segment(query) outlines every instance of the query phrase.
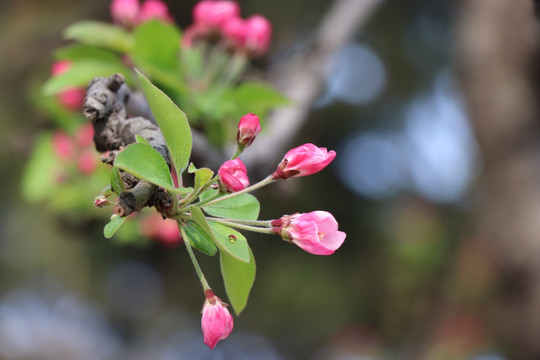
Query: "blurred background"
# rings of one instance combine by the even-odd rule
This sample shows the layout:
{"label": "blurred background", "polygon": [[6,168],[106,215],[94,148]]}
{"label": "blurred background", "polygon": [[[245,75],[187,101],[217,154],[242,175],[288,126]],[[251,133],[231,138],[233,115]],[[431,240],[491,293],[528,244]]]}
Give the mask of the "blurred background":
{"label": "blurred background", "polygon": [[[338,156],[329,168],[319,174],[270,186],[257,193],[262,206],[260,219],[273,219],[292,212],[331,211],[348,237],[343,246],[331,257],[312,256],[273,237],[250,235],[248,239],[258,262],[257,278],[246,310],[236,319],[233,334],[211,351],[202,342],[199,313],[204,301],[198,280],[183,247],[124,245],[103,238],[102,230],[106,220],[88,220],[70,213],[51,212],[42,204],[29,205],[21,196],[21,178],[37,137],[51,125],[32,99],[49,75],[53,50],[63,44],[62,29],[81,19],[110,21],[109,1],[38,0],[0,1],[0,183],[3,190],[0,212],[0,359],[311,359],[315,360],[392,359],[535,359],[539,356],[538,283],[535,260],[540,247],[538,225],[538,173],[535,84],[528,65],[536,56],[537,35],[532,1],[447,1],[443,0],[371,1],[375,6],[321,72],[326,75],[302,125],[287,148],[310,142],[336,150]],[[239,1],[244,15],[261,13],[273,23],[274,33],[270,54],[252,64],[256,70],[270,73],[307,46],[335,2],[324,0]],[[183,28],[190,24],[194,0],[166,1],[177,23]],[[199,257],[216,294],[224,294],[216,258]],[[267,78],[279,88],[280,79]]]}

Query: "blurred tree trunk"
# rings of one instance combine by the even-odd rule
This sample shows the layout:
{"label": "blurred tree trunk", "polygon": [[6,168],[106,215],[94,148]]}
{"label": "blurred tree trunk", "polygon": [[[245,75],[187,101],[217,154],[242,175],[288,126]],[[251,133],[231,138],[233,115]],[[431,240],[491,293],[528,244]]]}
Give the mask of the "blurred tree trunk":
{"label": "blurred tree trunk", "polygon": [[540,134],[539,129],[540,121],[537,64],[538,24],[534,16],[533,2],[524,0],[463,0],[458,28],[457,59],[460,78],[470,117],[479,145],[482,170],[476,185],[476,230],[498,253],[500,273],[493,309],[494,330],[511,352],[510,359],[540,359]]}

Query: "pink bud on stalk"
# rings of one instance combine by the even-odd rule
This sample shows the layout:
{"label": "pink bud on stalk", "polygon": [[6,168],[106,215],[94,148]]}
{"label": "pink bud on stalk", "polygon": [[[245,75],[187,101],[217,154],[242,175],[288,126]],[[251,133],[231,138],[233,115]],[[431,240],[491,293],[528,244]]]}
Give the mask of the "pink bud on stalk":
{"label": "pink bud on stalk", "polygon": [[52,145],[55,155],[62,160],[67,161],[73,157],[75,153],[75,146],[72,140],[68,134],[62,131],[56,131],[52,137]]}
{"label": "pink bud on stalk", "polygon": [[248,29],[247,24],[245,20],[238,17],[232,17],[227,20],[224,24],[222,28],[222,32],[225,39],[234,49],[238,49],[243,50],[247,36]]}
{"label": "pink bud on stalk", "polygon": [[229,160],[223,163],[218,172],[221,184],[229,191],[234,192],[242,190],[249,185],[249,180],[247,175],[247,171],[246,167],[243,162],[239,158],[234,160]]}
{"label": "pink bud on stalk", "polygon": [[94,205],[99,208],[105,207],[106,206],[110,204],[110,203],[107,198],[103,195],[101,194],[96,197],[94,201]]}
{"label": "pink bud on stalk", "polygon": [[233,318],[226,307],[228,305],[222,302],[219,297],[215,296],[212,290],[209,289],[205,291],[206,299],[202,311],[201,325],[204,337],[204,342],[209,348],[213,349],[219,341],[228,337],[233,328]]}
{"label": "pink bud on stalk", "polygon": [[295,244],[305,251],[315,255],[330,255],[341,246],[345,239],[346,235],[344,232],[338,231],[338,224],[334,217],[329,212],[323,211],[315,211],[310,213],[287,215],[272,221],[273,232],[279,235],[285,240]]}
{"label": "pink bud on stalk", "polygon": [[246,20],[246,30],[245,47],[248,53],[253,56],[260,56],[266,53],[269,47],[272,35],[272,27],[270,22],[264,17],[260,15],[254,15]]}
{"label": "pink bud on stalk", "polygon": [[336,155],[335,151],[331,150],[329,153],[326,148],[320,148],[310,143],[308,143],[288,151],[272,176],[273,179],[287,179],[293,177],[299,177],[311,175],[320,171],[324,168],[334,159]]}
{"label": "pink bud on stalk", "polygon": [[[81,109],[86,95],[86,90],[81,87],[68,87],[58,94],[57,93],[57,98],[60,104],[66,108],[73,111],[77,111]],[[72,64],[71,61],[64,60],[62,61],[58,61],[53,64],[51,69],[51,73],[54,77],[62,74],[68,71]]]}
{"label": "pink bud on stalk", "polygon": [[251,145],[261,130],[260,121],[258,116],[252,113],[248,113],[241,118],[238,126],[237,141],[238,145],[245,147],[247,147]]}
{"label": "pink bud on stalk", "polygon": [[226,21],[231,18],[238,18],[240,11],[238,4],[233,1],[210,1],[206,0],[200,2],[194,7],[193,11],[194,25],[206,32],[221,30]]}
{"label": "pink bud on stalk", "polygon": [[134,27],[137,23],[140,9],[139,0],[113,0],[110,6],[110,10],[113,21],[118,24],[130,28]]}
{"label": "pink bud on stalk", "polygon": [[173,22],[173,19],[166,4],[160,0],[147,0],[142,4],[138,18],[138,23],[142,23],[153,19],[157,19],[161,20],[166,23],[170,23]]}

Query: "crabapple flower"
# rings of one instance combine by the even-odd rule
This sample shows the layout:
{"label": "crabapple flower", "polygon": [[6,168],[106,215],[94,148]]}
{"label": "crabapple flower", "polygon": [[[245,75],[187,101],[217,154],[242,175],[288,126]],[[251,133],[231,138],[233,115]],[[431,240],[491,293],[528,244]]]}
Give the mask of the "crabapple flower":
{"label": "crabapple flower", "polygon": [[182,240],[182,239],[176,220],[164,219],[158,214],[153,214],[143,218],[140,224],[141,233],[148,238],[155,240],[166,246],[177,246]]}
{"label": "crabapple flower", "polygon": [[287,179],[291,177],[299,177],[311,175],[320,171],[324,168],[334,159],[336,155],[335,151],[332,150],[328,152],[326,148],[320,148],[310,143],[308,143],[292,149],[287,152],[275,171],[272,175],[272,179]]}
{"label": "crabapple flower", "polygon": [[245,147],[250,146],[253,142],[256,136],[260,133],[261,129],[259,117],[256,114],[248,113],[241,118],[238,126],[237,141],[238,145]]}
{"label": "crabapple flower", "polygon": [[142,5],[138,17],[138,23],[142,23],[154,19],[158,19],[164,21],[162,22],[171,23],[173,19],[166,4],[160,0],[146,0]]}
{"label": "crabapple flower", "polygon": [[246,167],[243,162],[239,158],[234,160],[229,160],[223,163],[218,172],[221,184],[229,191],[234,192],[242,190],[249,185],[249,180],[247,175],[247,171]]}
{"label": "crabapple flower", "polygon": [[201,326],[204,337],[204,342],[209,348],[213,349],[219,341],[228,337],[233,328],[233,318],[226,307],[228,305],[222,302],[219,297],[215,296],[212,290],[206,290],[205,295],[206,299],[202,311]]}
{"label": "crabapple flower", "polygon": [[246,20],[242,19],[239,17],[232,17],[227,20],[224,24],[222,28],[222,32],[225,39],[235,50],[243,50],[247,36],[248,29]]}
{"label": "crabapple flower", "polygon": [[240,9],[237,3],[233,1],[209,1],[205,0],[200,2],[194,7],[193,11],[194,25],[206,32],[218,30],[221,30],[226,21],[230,19],[239,17]]}
{"label": "crabapple flower", "polygon": [[137,23],[140,10],[139,0],[113,0],[110,6],[110,10],[111,16],[114,22],[120,25],[130,28],[136,25]]}
{"label": "crabapple flower", "polygon": [[68,134],[62,131],[56,131],[52,137],[52,145],[55,155],[62,160],[66,161],[71,160],[75,153],[75,146],[72,140]]}
{"label": "crabapple flower", "polygon": [[272,221],[272,231],[280,236],[285,240],[295,244],[305,251],[315,255],[330,255],[341,246],[345,239],[346,234],[338,230],[338,224],[333,215],[325,211],[314,211],[309,213],[286,215],[276,220]]}
{"label": "crabapple flower", "polygon": [[269,47],[272,35],[272,27],[270,22],[264,17],[260,15],[254,15],[246,20],[246,30],[245,47],[249,54],[256,56],[260,56],[267,52]]}
{"label": "crabapple flower", "polygon": [[98,160],[96,156],[96,152],[89,149],[85,149],[79,156],[77,164],[78,169],[81,174],[85,175],[89,175],[96,170],[98,164]]}
{"label": "crabapple flower", "polygon": [[[73,111],[77,111],[81,109],[86,95],[86,90],[82,87],[68,87],[63,90],[57,94],[57,98],[60,104],[64,107],[68,109]],[[68,71],[72,64],[71,61],[64,60],[62,61],[58,61],[53,64],[51,68],[51,72],[52,76],[57,76],[62,74]]]}

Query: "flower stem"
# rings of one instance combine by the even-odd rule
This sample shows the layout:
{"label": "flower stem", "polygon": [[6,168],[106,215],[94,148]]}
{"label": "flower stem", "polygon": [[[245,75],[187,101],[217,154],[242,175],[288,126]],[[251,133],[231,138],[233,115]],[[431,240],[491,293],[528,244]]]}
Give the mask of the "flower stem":
{"label": "flower stem", "polygon": [[184,227],[179,224],[178,225],[179,227],[187,250],[190,257],[194,266],[196,272],[199,278],[205,292],[211,289],[202,271],[193,251],[190,244],[187,236],[185,232]]}
{"label": "flower stem", "polygon": [[224,196],[211,201],[201,202],[195,205],[199,207],[202,207],[214,204],[218,202],[226,200],[242,194],[250,192],[269,184],[275,180],[272,176],[268,176],[268,177],[255,184],[237,192],[234,192]]}
{"label": "flower stem", "polygon": [[272,228],[266,227],[251,226],[237,223],[237,222],[230,221],[224,220],[220,218],[208,218],[208,221],[209,220],[223,224],[232,227],[243,230],[268,234],[275,234],[272,230]]}

